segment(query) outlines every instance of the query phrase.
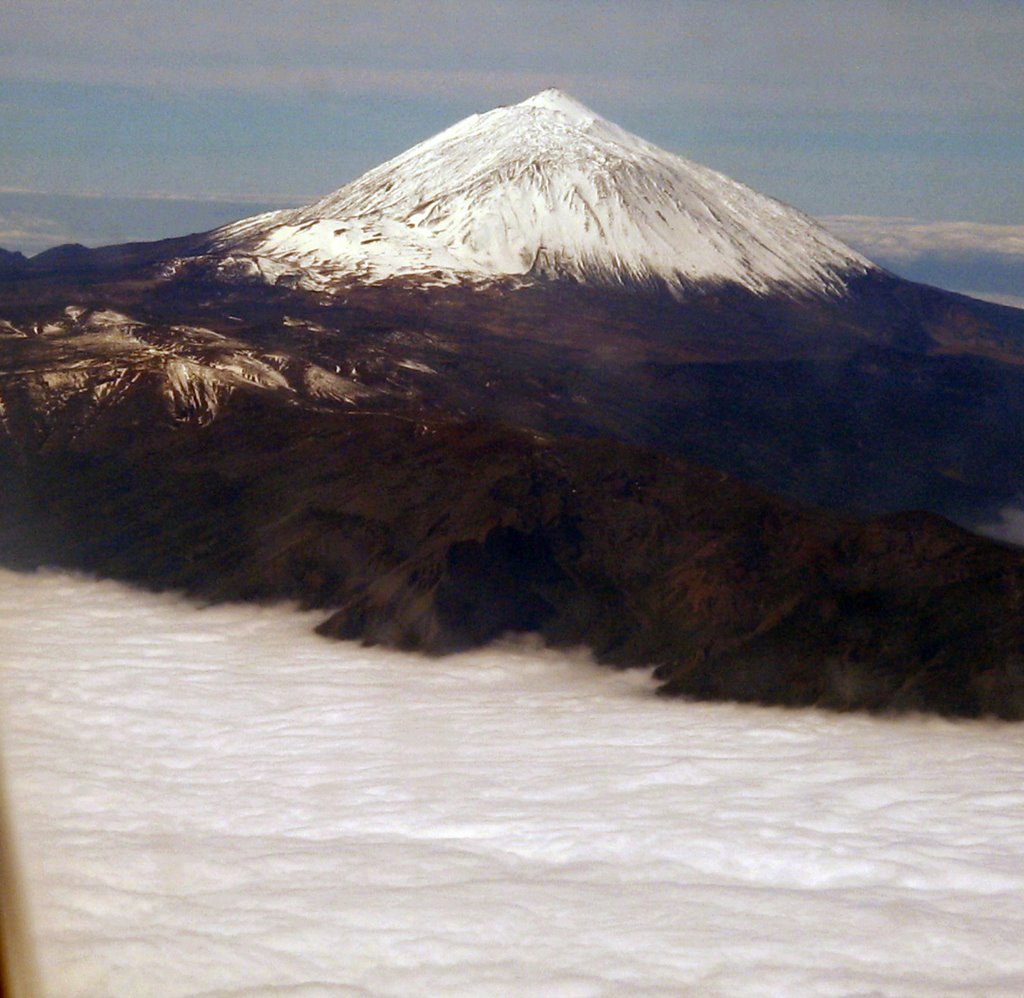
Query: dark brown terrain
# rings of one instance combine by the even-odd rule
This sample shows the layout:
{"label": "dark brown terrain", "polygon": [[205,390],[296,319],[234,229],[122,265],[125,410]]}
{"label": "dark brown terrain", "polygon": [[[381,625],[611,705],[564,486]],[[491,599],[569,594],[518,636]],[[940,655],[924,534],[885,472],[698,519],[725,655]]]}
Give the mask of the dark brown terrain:
{"label": "dark brown terrain", "polygon": [[1024,313],[877,276],[843,301],[770,300],[719,288],[681,304],[654,289],[604,291],[568,284],[427,290],[394,283],[329,294],[212,279],[201,256],[166,276],[165,258],[202,247],[195,239],[146,246],[66,251],[12,266],[0,283],[0,561],[9,566],[62,565],[218,600],[288,598],[326,610],[325,634],[441,653],[482,643],[507,630],[538,631],[554,645],[586,644],[610,664],[655,666],[667,694],[844,709],[921,710],[967,716],[1024,717],[1024,553],[977,537],[934,514],[977,515],[1012,499],[1024,482]]}
{"label": "dark brown terrain", "polygon": [[[190,325],[229,337],[246,350],[285,356],[341,374],[376,397],[361,396],[360,408],[400,407],[510,423],[549,433],[609,437],[705,463],[795,501],[866,514],[926,508],[969,524],[984,519],[1024,490],[1024,311],[985,303],[884,275],[865,276],[845,300],[766,298],[720,287],[681,303],[658,289],[600,289],[567,281],[520,287],[510,282],[479,287],[422,288],[394,281],[321,295],[252,281],[227,283],[210,275],[200,236],[152,244],[40,254],[26,271],[0,282],[0,316],[25,331],[62,319],[69,304],[116,311],[159,330]],[[164,260],[187,254],[172,278],[163,275]]]}

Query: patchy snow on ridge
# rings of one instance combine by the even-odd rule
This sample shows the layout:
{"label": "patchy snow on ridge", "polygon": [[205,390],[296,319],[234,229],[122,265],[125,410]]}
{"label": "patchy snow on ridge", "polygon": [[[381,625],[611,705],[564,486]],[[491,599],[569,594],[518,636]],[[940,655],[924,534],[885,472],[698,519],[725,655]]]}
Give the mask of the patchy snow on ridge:
{"label": "patchy snow on ridge", "polygon": [[64,575],[0,573],[0,733],[46,996],[84,998],[412,998],[416,996],[794,998],[1020,998],[1024,978],[1024,725],[862,716],[660,700],[647,675],[597,668],[588,658],[515,643],[436,660],[328,641],[310,631],[317,617],[280,607],[220,606],[199,610],[182,599]]}
{"label": "patchy snow on ridge", "polygon": [[224,227],[213,235],[218,251],[236,262],[248,256],[252,273],[276,280],[284,266],[304,286],[316,289],[353,280],[373,281],[398,276],[480,280],[504,277],[562,276],[593,283],[666,283],[676,294],[699,282],[733,282],[757,293],[842,294],[847,277],[875,267],[808,217],[721,174],[667,152],[609,122],[558,90],[547,90],[521,103],[470,117],[308,206],[264,214]]}

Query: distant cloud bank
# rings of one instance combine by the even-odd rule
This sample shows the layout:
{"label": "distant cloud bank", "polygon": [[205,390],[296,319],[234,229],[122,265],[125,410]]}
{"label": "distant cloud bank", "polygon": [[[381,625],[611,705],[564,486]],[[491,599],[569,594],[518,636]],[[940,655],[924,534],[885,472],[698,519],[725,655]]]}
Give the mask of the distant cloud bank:
{"label": "distant cloud bank", "polygon": [[290,199],[275,200],[151,194],[134,197],[109,197],[98,194],[78,195],[58,194],[0,188],[0,248],[30,256],[59,244],[78,243],[90,246],[159,239],[207,230],[252,214],[293,203]]}
{"label": "distant cloud bank", "polygon": [[1015,308],[1024,309],[1024,296],[1012,295],[997,293],[993,293],[968,289],[959,289],[965,294],[998,304],[1000,304]]}
{"label": "distant cloud bank", "polygon": [[1024,225],[1006,225],[961,221],[921,221],[911,218],[850,215],[826,216],[821,221],[840,238],[871,250],[892,260],[913,261],[928,256],[945,255],[957,258],[969,253],[1024,261]]}
{"label": "distant cloud bank", "polygon": [[965,294],[1013,307],[1024,308],[1024,225],[953,221],[923,221],[906,217],[843,215],[822,217],[821,221],[836,235],[876,262],[910,279],[959,291]]}
{"label": "distant cloud bank", "polygon": [[1019,546],[1024,546],[1024,507],[1009,506],[1000,511],[997,518],[993,521],[975,525],[974,529],[979,533],[992,538]]}
{"label": "distant cloud bank", "polygon": [[44,215],[6,210],[0,205],[0,248],[12,251],[17,250],[30,255],[49,247],[63,243],[78,241],[73,232],[64,231],[57,221]]}

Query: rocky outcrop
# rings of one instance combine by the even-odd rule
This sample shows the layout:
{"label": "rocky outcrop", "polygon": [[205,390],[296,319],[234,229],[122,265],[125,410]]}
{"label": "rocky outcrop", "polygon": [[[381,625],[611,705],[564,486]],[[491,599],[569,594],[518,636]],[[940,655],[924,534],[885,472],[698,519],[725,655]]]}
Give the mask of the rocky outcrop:
{"label": "rocky outcrop", "polygon": [[847,297],[805,301],[714,285],[686,302],[649,287],[606,288],[544,279],[430,287],[397,280],[317,292],[218,271],[205,236],[93,250],[66,247],[14,266],[0,283],[0,560],[9,565],[63,565],[215,599],[294,599],[325,610],[323,633],[438,653],[480,644],[507,630],[537,631],[553,644],[586,644],[607,663],[654,666],[667,694],[870,710],[928,710],[960,716],[1024,717],[1022,553],[968,535],[935,515],[896,512],[915,507],[973,516],[1010,500],[1024,483],[1024,312],[986,305],[877,272],[850,280]]}
{"label": "rocky outcrop", "polygon": [[[547,434],[608,437],[719,468],[789,499],[862,514],[924,507],[972,523],[1013,500],[1024,484],[1024,450],[1017,445],[1024,425],[1024,364],[936,347],[914,353],[925,319],[938,330],[949,294],[925,289],[916,297],[894,279],[858,289],[872,302],[867,325],[839,305],[809,309],[736,295],[683,305],[670,299],[573,287],[417,289],[401,284],[354,289],[341,300],[263,284],[229,286],[185,269],[169,280],[141,264],[125,271],[57,276],[37,273],[0,282],[0,395],[26,371],[67,370],[69,356],[81,375],[103,327],[97,316],[113,313],[110,332],[129,321],[159,350],[208,363],[216,335],[238,356],[275,357],[296,393],[329,405],[331,397],[360,398],[360,406],[414,414],[423,411],[508,423]],[[987,344],[1024,342],[1024,311],[970,303]],[[133,370],[138,358],[109,338],[95,360]],[[297,382],[292,374],[316,368],[316,384]],[[197,345],[192,330],[206,331],[208,346]],[[889,333],[881,327],[885,316],[900,318]]]}

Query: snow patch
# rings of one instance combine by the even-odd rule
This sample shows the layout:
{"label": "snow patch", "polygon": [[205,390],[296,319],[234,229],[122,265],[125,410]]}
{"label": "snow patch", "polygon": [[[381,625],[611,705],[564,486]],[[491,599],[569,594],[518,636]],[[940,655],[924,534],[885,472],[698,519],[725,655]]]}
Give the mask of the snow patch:
{"label": "snow patch", "polygon": [[167,397],[172,411],[177,418],[206,424],[213,420],[227,396],[231,394],[233,387],[208,366],[185,359],[171,359],[165,365]]}
{"label": "snow patch", "polygon": [[175,334],[176,338],[184,338],[205,343],[212,342],[228,342],[230,338],[222,334],[204,327],[198,327],[187,325],[172,325],[170,328],[171,332]]}
{"label": "snow patch", "polygon": [[67,392],[71,393],[79,391],[89,383],[90,377],[89,371],[81,367],[76,369],[72,368],[42,371],[37,375],[38,379],[47,390],[54,393],[59,392]]}
{"label": "snow patch", "polygon": [[91,390],[93,398],[97,403],[108,404],[123,397],[140,377],[139,371],[129,368],[111,371],[105,380],[99,381],[92,385]]}
{"label": "snow patch", "polygon": [[28,334],[23,331],[8,320],[0,319],[0,335],[21,338],[25,338]]}
{"label": "snow patch", "polygon": [[353,381],[315,365],[310,365],[303,371],[303,380],[305,391],[312,397],[317,399],[334,400],[354,404],[357,399],[372,394],[369,390]]}
{"label": "snow patch", "polygon": [[128,316],[111,309],[102,309],[94,311],[88,315],[85,324],[91,327],[127,326],[131,327],[143,325],[141,323],[132,319]]}
{"label": "snow patch", "polygon": [[163,366],[167,381],[167,395],[173,413],[179,418],[208,422],[215,418],[224,401],[240,386],[247,385],[267,390],[293,394],[287,378],[274,367],[256,358],[239,353],[230,353],[211,359],[194,360],[186,357],[170,357]]}
{"label": "snow patch", "polygon": [[322,334],[329,332],[328,328],[321,324],[306,319],[302,319],[286,315],[283,320],[284,326],[288,328],[300,328],[308,331]]}
{"label": "snow patch", "polygon": [[427,374],[435,375],[438,373],[435,369],[424,363],[408,359],[398,360],[396,366],[401,368]]}
{"label": "snow patch", "polygon": [[208,361],[210,367],[220,375],[266,389],[288,391],[290,387],[287,379],[274,365],[259,358],[241,353],[231,353],[215,358],[212,362]]}

